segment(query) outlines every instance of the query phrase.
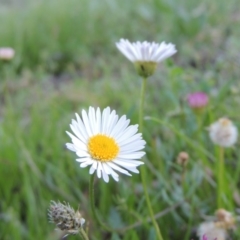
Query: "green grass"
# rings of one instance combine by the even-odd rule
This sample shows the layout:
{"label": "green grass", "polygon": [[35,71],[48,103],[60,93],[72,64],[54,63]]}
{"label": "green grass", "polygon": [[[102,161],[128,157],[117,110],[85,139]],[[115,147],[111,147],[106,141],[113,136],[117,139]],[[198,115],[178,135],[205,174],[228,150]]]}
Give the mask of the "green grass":
{"label": "green grass", "polygon": [[[141,82],[132,65],[118,51],[113,44],[121,38],[128,38],[133,41],[142,40],[172,42],[177,45],[178,53],[171,59],[161,63],[155,75],[148,80],[145,107],[145,115],[160,119],[162,123],[149,120],[144,121],[144,138],[147,142],[147,156],[144,160],[148,178],[149,191],[155,214],[177,204],[178,206],[157,220],[165,240],[184,240],[197,239],[195,231],[206,215],[213,215],[217,207],[217,184],[216,180],[217,150],[209,139],[206,127],[222,116],[228,116],[240,128],[239,103],[239,65],[240,33],[238,25],[240,14],[240,8],[236,1],[202,1],[197,4],[192,1],[141,0],[125,1],[50,0],[36,1],[9,2],[0,0],[0,46],[10,46],[16,49],[16,56],[10,64],[0,64],[0,137],[1,141],[0,154],[0,239],[8,240],[59,239],[59,234],[54,229],[54,225],[48,223],[47,212],[50,200],[68,201],[75,209],[79,207],[89,225],[90,239],[96,240],[103,239],[120,240],[155,239],[155,232],[151,223],[145,223],[122,234],[107,234],[94,223],[89,206],[88,189],[89,177],[88,170],[79,168],[74,154],[66,150],[65,144],[69,139],[65,131],[70,129],[69,124],[75,113],[92,106],[109,107],[116,110],[119,115],[125,114],[131,119],[131,123],[137,123],[139,98]],[[139,176],[135,174],[132,178],[121,176],[119,184],[113,181],[107,184],[99,180],[96,185],[97,206],[103,220],[115,227],[126,227],[148,216],[148,213]],[[227,209],[235,213],[240,203],[232,197],[238,193],[240,167],[238,142],[234,149],[226,149],[226,172],[228,180],[224,190],[228,194]],[[196,117],[185,101],[185,96],[191,91],[206,91],[210,97],[210,104],[202,116],[199,131]],[[188,152],[190,156],[184,183],[180,185],[181,169],[176,163],[176,156],[183,150]],[[240,233],[238,229],[233,235],[232,239],[239,239]],[[77,235],[68,239],[80,239]]]}

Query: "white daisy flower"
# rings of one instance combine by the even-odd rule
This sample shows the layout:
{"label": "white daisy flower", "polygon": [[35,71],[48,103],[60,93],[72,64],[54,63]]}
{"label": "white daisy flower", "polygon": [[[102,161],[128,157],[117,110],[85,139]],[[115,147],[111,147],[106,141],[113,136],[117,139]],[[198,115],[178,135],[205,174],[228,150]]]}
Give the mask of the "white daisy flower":
{"label": "white daisy flower", "polygon": [[115,110],[111,111],[109,107],[105,108],[102,113],[98,107],[96,111],[93,107],[89,107],[88,113],[83,109],[81,117],[76,113],[76,120],[73,119],[70,125],[71,129],[74,134],[67,132],[73,142],[65,144],[69,150],[76,152],[78,157],[76,161],[80,162],[80,167],[84,168],[91,165],[89,173],[93,174],[96,170],[98,178],[103,178],[105,182],[109,182],[109,175],[111,175],[115,181],[119,180],[118,172],[131,176],[129,172],[140,173],[136,168],[144,162],[137,160],[144,156],[145,152],[141,151],[144,147],[146,143],[142,138],[142,133],[137,133],[138,129],[138,125],[129,125],[130,121],[125,115],[119,118]]}
{"label": "white daisy flower", "polygon": [[143,42],[138,42],[140,41],[133,43],[129,42],[129,40],[121,39],[120,40],[120,41],[116,43],[117,48],[132,62],[133,62],[140,76],[145,77],[151,76],[155,71],[156,69],[157,63],[158,63],[171,56],[177,52],[176,48],[174,47],[176,46],[171,43],[167,44],[163,42],[160,44],[154,42],[150,43],[145,41]]}
{"label": "white daisy flower", "polygon": [[214,143],[220,146],[225,147],[230,147],[234,145],[236,143],[238,135],[238,131],[235,125],[227,118],[220,118],[217,122],[213,123],[209,128],[209,132],[210,138],[213,142]]}

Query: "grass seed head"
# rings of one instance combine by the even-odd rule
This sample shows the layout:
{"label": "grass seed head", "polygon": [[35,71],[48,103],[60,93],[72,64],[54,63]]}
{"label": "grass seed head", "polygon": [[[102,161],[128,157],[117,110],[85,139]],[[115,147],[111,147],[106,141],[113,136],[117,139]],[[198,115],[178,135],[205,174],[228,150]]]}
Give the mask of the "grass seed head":
{"label": "grass seed head", "polygon": [[67,203],[62,203],[53,201],[52,200],[48,211],[49,221],[56,224],[57,228],[62,229],[60,230],[65,231],[69,234],[76,234],[80,231],[79,230],[83,225],[85,221],[85,220],[81,215],[79,211],[74,211],[74,209]]}

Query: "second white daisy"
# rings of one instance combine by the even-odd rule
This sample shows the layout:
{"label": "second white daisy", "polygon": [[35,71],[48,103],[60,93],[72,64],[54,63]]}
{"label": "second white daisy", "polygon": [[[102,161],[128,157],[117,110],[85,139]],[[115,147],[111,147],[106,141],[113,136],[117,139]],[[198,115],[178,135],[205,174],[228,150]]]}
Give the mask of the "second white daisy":
{"label": "second white daisy", "polygon": [[146,41],[142,42],[134,42],[132,43],[125,39],[120,39],[120,41],[116,43],[117,48],[132,62],[133,62],[137,71],[140,76],[144,77],[148,77],[152,75],[155,71],[158,63],[171,56],[177,52],[177,51],[175,47],[176,46],[171,43],[166,44],[165,42],[160,43],[160,44],[153,42],[151,43]]}
{"label": "second white daisy", "polygon": [[119,118],[115,110],[111,111],[109,107],[105,108],[102,113],[98,107],[96,111],[93,107],[89,107],[88,113],[83,109],[81,117],[76,113],[76,120],[73,119],[70,125],[74,135],[68,132],[66,133],[71,137],[72,143],[67,143],[66,145],[68,149],[75,152],[79,158],[75,160],[80,162],[80,167],[84,168],[91,165],[89,173],[92,174],[96,171],[99,178],[103,178],[105,182],[109,182],[109,174],[113,177],[115,181],[119,180],[118,172],[131,176],[129,172],[140,173],[136,168],[144,162],[138,160],[144,156],[145,152],[140,150],[144,149],[146,143],[142,138],[142,133],[137,133],[138,129],[138,125],[129,125],[130,121],[125,115]]}

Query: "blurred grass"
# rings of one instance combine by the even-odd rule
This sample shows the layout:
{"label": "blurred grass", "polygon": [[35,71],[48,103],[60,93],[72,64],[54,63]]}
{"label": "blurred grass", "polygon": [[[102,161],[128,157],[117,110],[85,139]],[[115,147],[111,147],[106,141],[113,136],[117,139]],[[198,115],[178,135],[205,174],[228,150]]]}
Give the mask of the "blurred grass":
{"label": "blurred grass", "polygon": [[[0,46],[12,46],[16,51],[16,57],[8,64],[0,64],[0,91],[1,95],[0,122],[0,239],[8,240],[33,239],[60,239],[58,233],[53,230],[54,226],[48,223],[47,210],[50,200],[69,201],[75,208],[79,206],[90,225],[91,239],[131,240],[140,239],[155,239],[153,226],[147,223],[121,234],[106,235],[92,223],[88,200],[88,185],[89,177],[87,169],[80,169],[75,161],[75,156],[64,148],[64,144],[69,141],[65,133],[74,114],[89,106],[110,107],[117,110],[119,115],[126,114],[131,119],[131,123],[137,123],[138,99],[141,83],[129,62],[116,49],[113,43],[122,37],[133,40],[168,41],[175,43],[179,52],[174,58],[161,63],[157,72],[148,82],[145,109],[145,115],[161,119],[166,124],[160,124],[149,120],[145,122],[144,138],[148,141],[146,163],[150,196],[156,213],[184,200],[180,206],[158,220],[166,240],[196,239],[195,230],[205,215],[212,215],[216,209],[216,151],[209,139],[206,127],[221,116],[228,116],[240,127],[238,109],[240,100],[239,95],[240,88],[239,79],[240,50],[239,36],[240,8],[235,1],[202,1],[197,4],[191,1],[141,0],[126,1],[48,0],[36,1],[0,1]],[[121,176],[120,185],[112,181],[108,184],[98,180],[96,187],[97,204],[104,220],[118,227],[125,227],[148,215],[138,175],[131,178]],[[229,210],[234,211],[240,204],[237,200],[240,168],[238,143],[236,147],[226,151],[226,170],[228,178]],[[208,109],[202,116],[202,124],[198,130],[196,117],[186,104],[185,97],[190,91],[206,91],[210,96],[210,103]],[[184,182],[180,185],[181,171],[175,160],[178,153],[183,150],[191,155]],[[239,238],[240,234],[237,230],[233,239]],[[70,239],[79,239],[72,235]],[[135,211],[130,214],[129,208]]]}

